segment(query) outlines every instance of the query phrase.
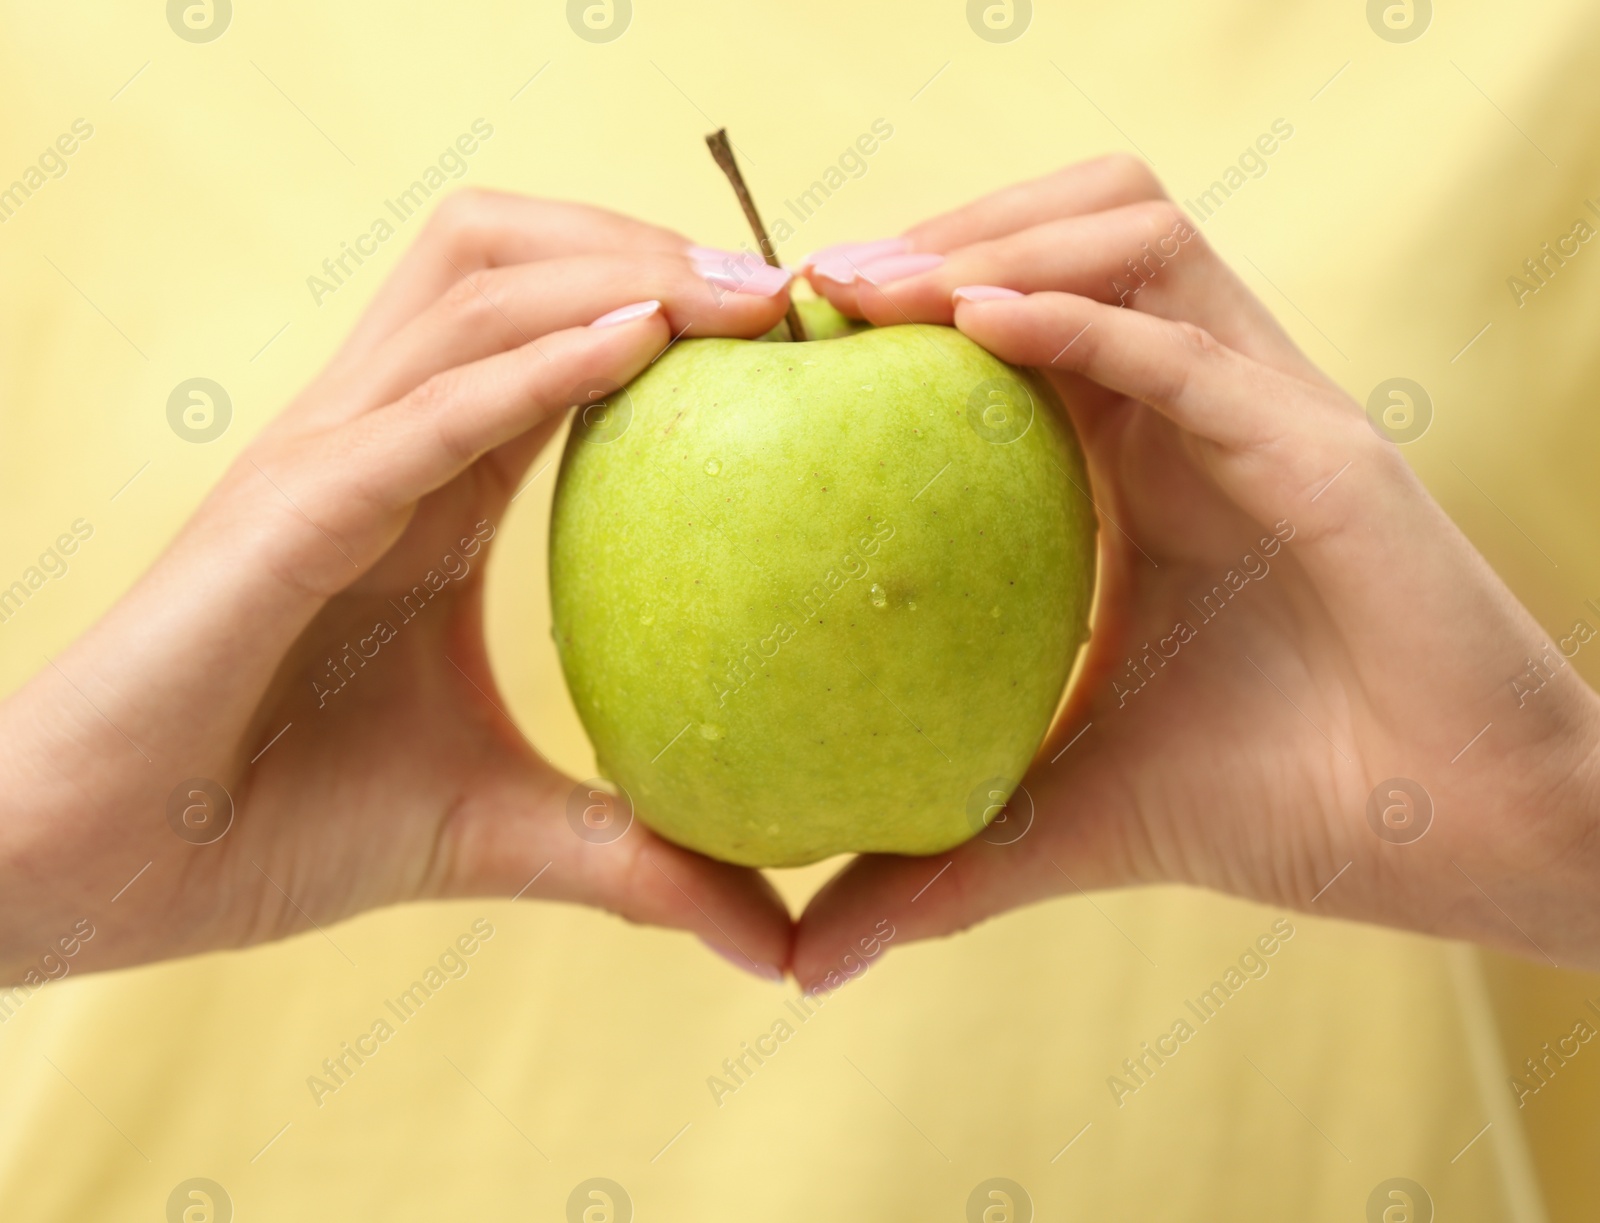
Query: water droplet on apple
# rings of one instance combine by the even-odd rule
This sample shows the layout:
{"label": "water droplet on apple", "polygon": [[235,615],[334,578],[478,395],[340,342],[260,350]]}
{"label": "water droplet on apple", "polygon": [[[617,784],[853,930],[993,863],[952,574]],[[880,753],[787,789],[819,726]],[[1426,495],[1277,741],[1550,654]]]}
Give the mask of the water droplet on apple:
{"label": "water droplet on apple", "polygon": [[997,606],[991,608],[990,615],[993,618],[999,618],[1001,615],[1001,609]]}
{"label": "water droplet on apple", "polygon": [[639,619],[639,623],[644,626],[648,626],[653,624],[655,617],[653,612],[645,612],[640,615]]}
{"label": "water droplet on apple", "polygon": [[721,465],[719,460],[715,458],[710,458],[705,462],[704,469],[707,475],[714,476],[718,475],[721,469]]}
{"label": "water droplet on apple", "polygon": [[724,728],[712,723],[701,723],[698,728],[700,734],[705,740],[714,741],[720,739],[725,733]]}
{"label": "water droplet on apple", "polygon": [[869,592],[870,600],[873,606],[879,608],[886,607],[888,602],[885,590],[880,584],[874,583],[870,588]]}
{"label": "water droplet on apple", "polygon": [[917,610],[917,603],[913,600],[909,600],[906,605],[909,610],[913,611]]}

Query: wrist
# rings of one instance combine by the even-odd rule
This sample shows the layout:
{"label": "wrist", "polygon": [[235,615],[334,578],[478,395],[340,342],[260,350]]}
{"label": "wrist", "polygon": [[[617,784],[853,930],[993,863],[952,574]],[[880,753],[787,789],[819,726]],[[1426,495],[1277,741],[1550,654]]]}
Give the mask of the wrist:
{"label": "wrist", "polygon": [[[71,973],[115,967],[138,956],[131,949],[151,939],[152,931],[139,928],[140,898],[121,895],[139,875],[149,887],[148,867],[161,857],[162,841],[142,813],[163,809],[162,773],[64,678],[74,670],[70,656],[61,656],[64,673],[48,666],[0,705],[0,791],[8,796],[0,826],[0,1021],[18,1000]],[[6,992],[23,986],[20,996]]]}
{"label": "wrist", "polygon": [[1587,708],[1586,733],[1574,737],[1576,757],[1569,786],[1569,805],[1572,836],[1569,849],[1562,859],[1570,874],[1569,887],[1574,909],[1579,919],[1574,961],[1590,971],[1600,969],[1600,701],[1590,689],[1584,695]]}
{"label": "wrist", "polygon": [[61,896],[73,890],[60,875],[59,844],[85,825],[85,815],[101,805],[79,791],[80,804],[76,814],[65,808],[58,778],[70,776],[49,741],[60,737],[41,689],[49,677],[40,674],[0,705],[0,785],[9,798],[0,828],[0,1022],[9,1021],[23,1002],[52,978],[65,975],[57,941],[69,931],[54,932],[62,922]]}
{"label": "wrist", "polygon": [[[1525,883],[1535,914],[1524,941],[1534,943],[1537,952],[1523,946],[1520,953],[1552,961],[1562,967],[1600,970],[1600,698],[1579,680],[1581,691],[1561,716],[1562,726],[1545,758],[1525,771],[1532,777],[1543,771],[1552,781],[1548,786],[1533,785],[1532,809],[1508,812],[1508,825],[1533,830],[1538,852],[1529,868],[1534,877]],[[1507,861],[1523,856],[1507,854]]]}

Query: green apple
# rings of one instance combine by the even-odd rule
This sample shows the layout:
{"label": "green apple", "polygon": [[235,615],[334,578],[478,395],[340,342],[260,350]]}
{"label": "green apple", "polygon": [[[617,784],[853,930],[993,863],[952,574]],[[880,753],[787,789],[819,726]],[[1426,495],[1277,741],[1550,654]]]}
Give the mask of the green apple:
{"label": "green apple", "polygon": [[811,341],[680,340],[625,389],[583,407],[573,423],[555,494],[549,551],[554,634],[571,694],[605,777],[623,790],[644,822],[670,840],[720,859],[750,866],[799,866],[841,852],[939,853],[982,831],[1001,809],[1047,733],[1087,627],[1094,579],[1096,526],[1081,451],[1051,388],[1035,375],[1006,365],[950,327],[851,325],[823,302],[801,302]]}

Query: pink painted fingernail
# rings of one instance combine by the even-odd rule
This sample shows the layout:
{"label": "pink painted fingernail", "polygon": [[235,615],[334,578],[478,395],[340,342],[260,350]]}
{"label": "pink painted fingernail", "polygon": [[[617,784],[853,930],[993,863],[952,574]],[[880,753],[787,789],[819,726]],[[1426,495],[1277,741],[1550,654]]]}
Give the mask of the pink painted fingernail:
{"label": "pink painted fingernail", "polygon": [[700,940],[710,950],[738,968],[765,980],[779,982],[783,981],[784,973],[774,966],[756,963],[744,954],[723,948],[705,939]]}
{"label": "pink painted fingernail", "polygon": [[627,305],[611,311],[594,320],[590,325],[591,328],[604,328],[650,317],[662,308],[659,300],[648,300],[641,302]]}
{"label": "pink painted fingernail", "polygon": [[846,258],[837,256],[829,256],[821,259],[810,266],[808,270],[813,275],[843,285],[847,285],[853,282],[856,276],[856,266]]}
{"label": "pink painted fingernail", "polygon": [[[853,279],[855,266],[875,259],[907,252],[911,244],[903,236],[864,242],[841,243],[821,248],[804,257],[798,265],[801,271],[813,269],[833,280],[846,283]],[[838,271],[842,275],[833,275],[831,271]]]}
{"label": "pink painted fingernail", "polygon": [[970,285],[959,287],[953,291],[952,298],[957,301],[978,302],[1023,297],[1022,293],[1006,287],[987,285]]}
{"label": "pink painted fingernail", "polygon": [[718,250],[714,248],[692,247],[688,253],[695,272],[712,285],[735,293],[771,297],[782,291],[792,280],[794,274],[786,269],[772,267],[753,252]]}
{"label": "pink painted fingernail", "polygon": [[946,260],[944,255],[928,253],[918,254],[901,254],[877,259],[860,267],[860,278],[875,286],[881,286],[933,270],[941,266]]}

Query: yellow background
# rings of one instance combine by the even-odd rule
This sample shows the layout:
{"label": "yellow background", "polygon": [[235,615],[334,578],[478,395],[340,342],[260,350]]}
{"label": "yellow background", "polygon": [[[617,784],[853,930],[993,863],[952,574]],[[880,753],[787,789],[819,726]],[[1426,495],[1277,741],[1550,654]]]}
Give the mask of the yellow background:
{"label": "yellow background", "polygon": [[[0,56],[0,185],[82,117],[95,133],[0,232],[0,578],[9,583],[76,517],[96,528],[72,566],[0,629],[0,690],[11,690],[99,615],[152,559],[231,457],[320,365],[353,321],[417,222],[319,307],[305,281],[477,117],[495,126],[462,181],[599,202],[728,246],[745,237],[739,215],[699,141],[713,123],[730,125],[757,197],[774,213],[881,117],[895,134],[783,249],[789,259],[825,242],[881,235],[994,186],[1110,149],[1141,150],[1180,199],[1199,193],[1280,117],[1295,133],[1203,228],[1312,355],[1359,398],[1394,375],[1424,384],[1437,417],[1406,457],[1552,634],[1563,634],[1600,592],[1596,413],[1600,254],[1589,247],[1519,308],[1504,282],[1600,195],[1598,9],[1583,0],[1441,4],[1421,39],[1397,45],[1375,35],[1361,2],[1041,5],[1021,39],[980,41],[957,1],[786,5],[639,0],[626,34],[603,46],[578,39],[559,4],[239,3],[222,38],[196,45],[176,37],[158,0],[112,5],[5,4]],[[641,1220],[959,1220],[978,1181],[1004,1175],[1026,1186],[1042,1218],[1358,1220],[1381,1179],[1415,1178],[1448,1220],[1589,1218],[1596,1195],[1600,1049],[1586,1050],[1520,1112],[1505,1085],[1510,1069],[1568,1030],[1600,982],[1396,934],[1303,917],[1271,968],[1121,1109],[1104,1082],[1278,916],[1190,891],[1155,890],[1058,900],[944,942],[899,949],[812,1019],[737,1095],[713,1105],[705,1077],[773,1022],[794,990],[742,978],[687,939],[574,909],[492,902],[389,910],[268,948],[48,985],[0,1030],[0,1214],[9,1219],[159,1220],[178,1181],[204,1175],[226,1186],[240,1219],[562,1219],[572,1186],[594,1175],[624,1184]],[[490,581],[495,664],[520,721],[552,757],[584,776],[589,762],[550,649],[542,567],[548,475],[505,526]],[[319,1109],[306,1078],[479,916],[496,927],[470,970]],[[179,441],[164,419],[168,392],[195,375],[223,383],[236,411],[229,432],[209,446]],[[816,868],[781,881],[796,904],[824,875]],[[1593,682],[1600,651],[1574,663]]]}

